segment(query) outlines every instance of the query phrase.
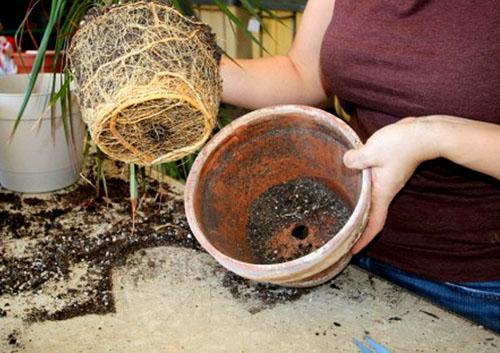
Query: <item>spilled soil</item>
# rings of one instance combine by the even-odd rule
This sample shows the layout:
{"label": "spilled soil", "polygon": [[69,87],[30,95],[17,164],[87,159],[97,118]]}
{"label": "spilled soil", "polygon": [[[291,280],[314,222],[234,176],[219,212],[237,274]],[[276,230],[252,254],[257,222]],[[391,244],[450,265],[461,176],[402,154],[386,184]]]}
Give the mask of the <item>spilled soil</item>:
{"label": "spilled soil", "polygon": [[292,260],[306,255],[322,246],[334,236],[343,226],[349,218],[351,211],[346,202],[333,190],[317,179],[308,177],[293,180],[271,187],[257,198],[251,205],[248,216],[247,234],[252,252],[254,257],[259,263],[266,264],[278,263]]}
{"label": "spilled soil", "polygon": [[260,305],[252,306],[248,310],[251,314],[255,314],[263,310],[271,308],[279,304],[297,300],[312,290],[308,288],[288,288],[270,284],[251,282],[231,272],[226,272],[222,280],[222,285],[229,290],[232,296],[241,302],[244,302],[252,300],[257,300]]}
{"label": "spilled soil", "polygon": [[[112,277],[112,269],[117,266],[126,266],[127,255],[134,253],[143,254],[142,249],[164,246],[182,247],[203,251],[190,232],[184,213],[183,201],[166,186],[150,180],[143,191],[133,233],[128,198],[128,182],[119,178],[107,179],[108,196],[95,199],[95,188],[82,180],[77,184],[60,192],[32,197],[0,189],[0,298],[5,307],[0,310],[0,318],[10,316],[9,298],[20,297],[24,305],[22,318],[28,321],[61,320],[88,314],[107,314],[115,311]],[[309,291],[283,288],[250,282],[227,272],[222,279],[222,286],[228,290],[237,301],[249,299],[260,301],[259,310],[270,308],[279,303],[295,300]]]}
{"label": "spilled soil", "polygon": [[127,197],[128,183],[115,177],[107,181],[107,187],[111,194],[106,198],[94,199],[94,188],[83,183],[66,192],[54,194],[47,199],[25,198],[13,193],[9,194],[2,192],[3,198],[10,197],[9,203],[2,206],[0,221],[2,228],[0,260],[0,295],[19,295],[28,292],[47,296],[47,301],[42,305],[28,308],[27,319],[32,321],[47,320],[60,320],[91,313],[106,313],[114,311],[114,300],[112,292],[111,271],[114,266],[122,264],[127,255],[140,249],[169,245],[201,249],[190,234],[185,218],[182,201],[171,197],[166,199],[157,193],[158,185],[150,184],[141,204],[134,233],[131,229],[130,209]]}

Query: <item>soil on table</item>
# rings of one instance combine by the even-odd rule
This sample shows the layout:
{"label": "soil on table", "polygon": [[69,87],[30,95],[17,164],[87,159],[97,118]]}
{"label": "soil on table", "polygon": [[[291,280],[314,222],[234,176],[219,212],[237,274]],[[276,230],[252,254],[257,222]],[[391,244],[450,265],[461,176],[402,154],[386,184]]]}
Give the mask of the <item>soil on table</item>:
{"label": "soil on table", "polygon": [[348,205],[337,192],[326,185],[319,179],[308,177],[303,177],[273,186],[260,195],[250,206],[248,217],[247,234],[253,255],[258,263],[267,264],[279,263],[292,260],[306,255],[319,248],[331,239],[346,223],[352,212]]}
{"label": "soil on table", "polygon": [[[127,255],[137,253],[141,256],[147,256],[143,249],[162,246],[182,247],[203,251],[189,230],[181,197],[170,191],[168,185],[149,180],[146,190],[141,190],[141,199],[135,226],[135,232],[131,231],[130,203],[128,199],[128,182],[119,178],[107,178],[108,197],[95,198],[95,188],[82,180],[76,185],[55,193],[31,196],[0,189],[0,304],[0,319],[20,315],[22,319],[29,321],[62,320],[88,314],[103,314],[115,312],[115,305],[113,292],[112,269],[117,266],[127,266]],[[253,298],[260,302],[259,310],[270,308],[277,304],[297,299],[308,290],[293,290],[254,283],[228,273],[223,276],[221,285],[229,291],[237,301]],[[9,302],[22,303],[21,312],[17,309],[13,312]],[[214,261],[214,266],[225,272]]]}
{"label": "soil on table", "polygon": [[95,189],[83,182],[63,192],[51,194],[45,198],[32,197],[1,190],[0,219],[0,295],[38,295],[40,304],[27,307],[26,318],[31,321],[64,319],[91,313],[106,313],[114,311],[114,300],[112,292],[111,269],[123,263],[127,254],[146,248],[169,245],[201,249],[190,233],[181,200],[171,197],[163,185],[164,195],[158,193],[159,185],[151,180],[141,203],[134,232],[131,231],[130,207],[128,200],[128,182],[121,179],[113,178],[106,181],[110,193],[107,198],[94,199]]}

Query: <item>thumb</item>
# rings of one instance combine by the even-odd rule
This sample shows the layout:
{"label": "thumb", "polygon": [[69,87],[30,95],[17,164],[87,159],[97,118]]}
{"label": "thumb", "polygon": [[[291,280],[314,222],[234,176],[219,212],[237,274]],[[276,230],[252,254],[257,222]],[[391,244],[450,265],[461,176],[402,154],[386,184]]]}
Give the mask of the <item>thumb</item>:
{"label": "thumb", "polygon": [[343,159],[344,164],[349,168],[354,169],[363,169],[367,168],[371,166],[371,164],[367,155],[366,149],[365,145],[356,149],[349,150],[344,154]]}

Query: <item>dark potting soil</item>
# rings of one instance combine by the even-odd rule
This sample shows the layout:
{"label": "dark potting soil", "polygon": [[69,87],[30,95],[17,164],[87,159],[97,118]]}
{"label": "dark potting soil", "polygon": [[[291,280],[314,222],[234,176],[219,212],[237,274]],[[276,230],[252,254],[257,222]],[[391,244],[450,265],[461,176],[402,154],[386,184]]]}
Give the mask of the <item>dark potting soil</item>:
{"label": "dark potting soil", "polygon": [[[111,269],[123,263],[126,255],[141,249],[166,245],[173,245],[196,249],[201,249],[189,232],[182,201],[169,197],[164,201],[154,195],[158,189],[151,184],[141,205],[134,234],[131,230],[130,208],[127,197],[128,183],[120,179],[107,180],[108,190],[115,190],[107,199],[93,199],[95,190],[84,183],[68,192],[53,195],[52,199],[33,202],[33,198],[27,198],[23,212],[17,211],[15,204],[3,203],[0,219],[2,224],[0,242],[0,295],[19,295],[29,292],[48,296],[47,303],[31,309],[27,314],[28,321],[48,320],[60,320],[91,313],[106,313],[114,311],[114,300],[112,292]],[[25,245],[21,256],[14,254],[9,243],[21,240]],[[107,230],[94,236],[92,227],[107,226]],[[33,205],[40,207],[26,211]],[[69,282],[77,282],[72,287]]]}
{"label": "dark potting soil", "polygon": [[227,288],[233,297],[238,300],[243,302],[257,299],[257,304],[248,308],[248,310],[251,314],[255,314],[263,310],[271,308],[281,303],[296,301],[304,295],[309,293],[313,289],[307,288],[290,288],[264,283],[256,283],[245,279],[231,272],[226,272],[222,280],[222,285]]}
{"label": "dark potting soil", "polygon": [[293,180],[273,186],[263,193],[251,204],[248,215],[247,234],[252,253],[258,263],[267,264],[278,263],[292,260],[306,255],[322,246],[332,238],[343,226],[347,221],[352,211],[348,205],[337,192],[328,187],[319,179],[308,177]]}
{"label": "dark potting soil", "polygon": [[18,345],[18,339],[17,341],[18,332],[14,330],[13,332],[9,334],[7,338],[9,346],[10,345]]}

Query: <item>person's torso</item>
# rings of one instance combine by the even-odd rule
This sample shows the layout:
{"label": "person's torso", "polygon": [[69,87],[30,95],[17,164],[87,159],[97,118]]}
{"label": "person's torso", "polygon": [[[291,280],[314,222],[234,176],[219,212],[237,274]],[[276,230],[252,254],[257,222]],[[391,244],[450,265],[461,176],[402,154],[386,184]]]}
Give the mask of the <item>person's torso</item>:
{"label": "person's torso", "polygon": [[[452,115],[500,124],[500,1],[455,1],[337,0],[332,21],[325,35],[321,55],[321,64],[323,79],[328,89],[355,107],[352,125],[364,140],[377,130],[404,117],[440,114]],[[500,182],[493,178],[467,169],[442,159],[423,163],[391,205],[388,221],[380,237],[372,244],[370,252],[373,256],[399,266],[414,273],[425,274],[437,279],[463,280],[500,278]]]}

